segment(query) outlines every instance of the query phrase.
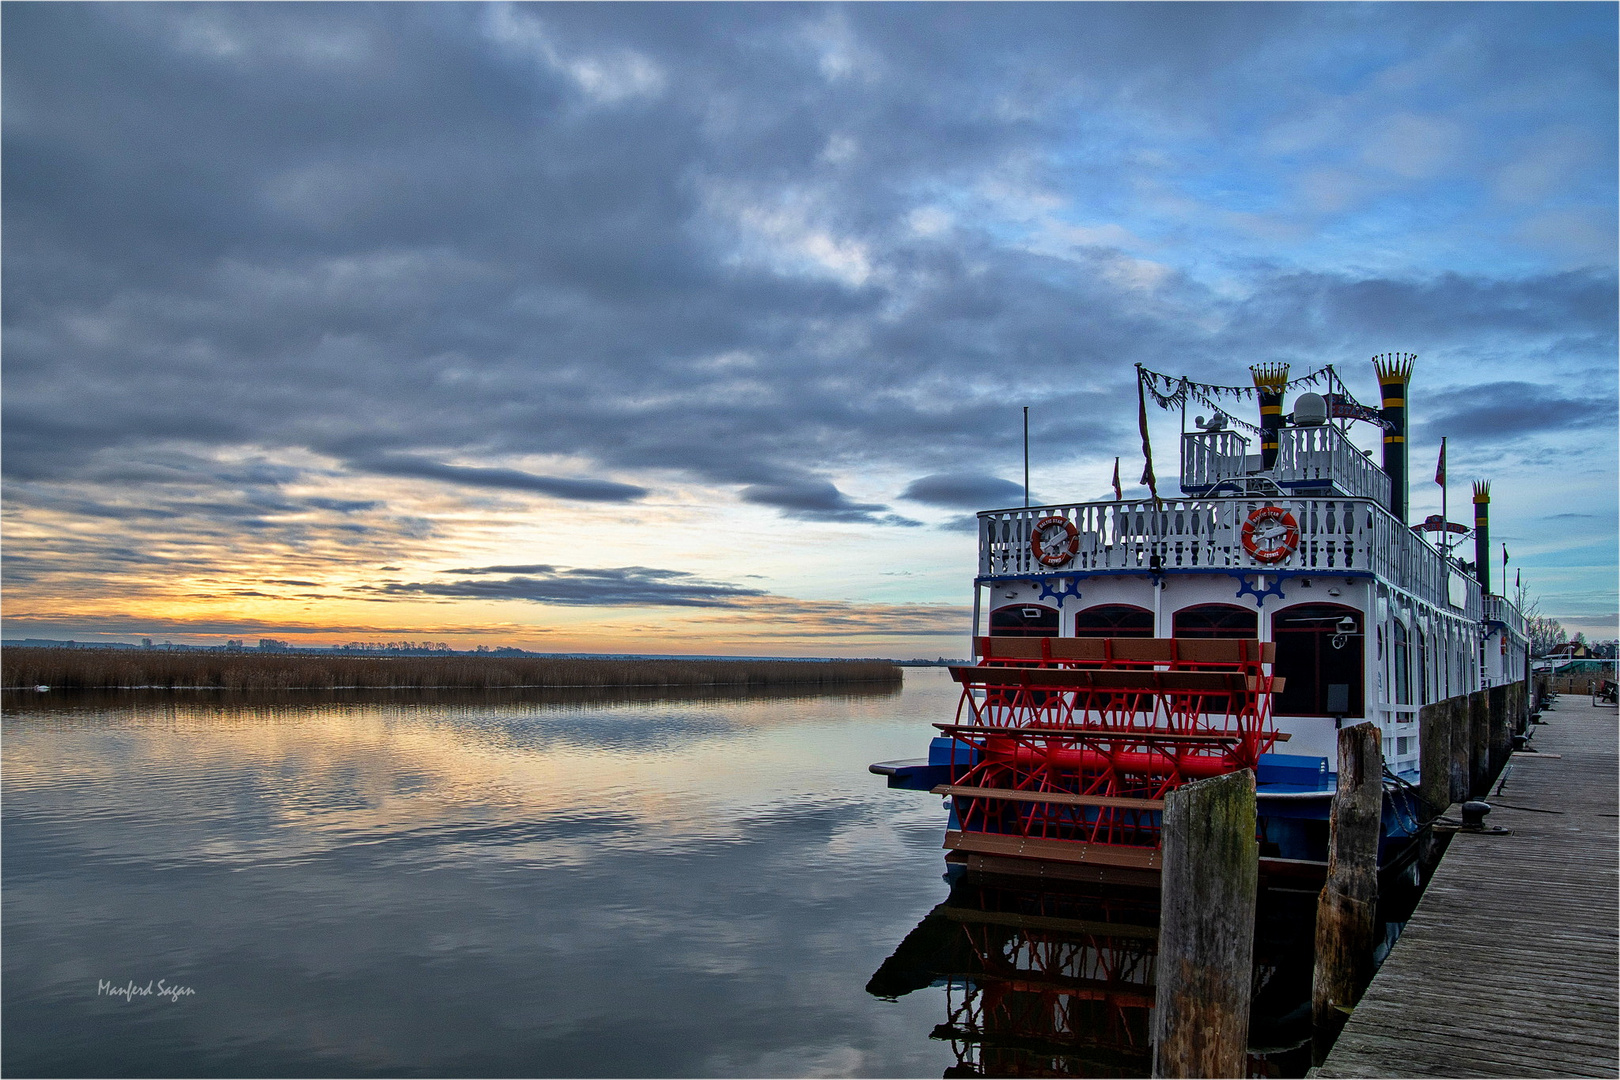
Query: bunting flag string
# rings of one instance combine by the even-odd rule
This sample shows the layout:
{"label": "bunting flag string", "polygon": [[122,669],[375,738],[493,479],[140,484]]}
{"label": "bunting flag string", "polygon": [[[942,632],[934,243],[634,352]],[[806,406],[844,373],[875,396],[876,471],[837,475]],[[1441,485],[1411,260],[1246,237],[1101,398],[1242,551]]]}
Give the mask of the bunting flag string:
{"label": "bunting flag string", "polygon": [[1260,435],[1263,430],[1258,426],[1233,416],[1211,398],[1193,390],[1192,395],[1201,403],[1224,416],[1228,424],[1234,425],[1256,435]]}
{"label": "bunting flag string", "polygon": [[[1179,408],[1181,394],[1187,390],[1193,390],[1213,398],[1225,396],[1240,400],[1254,400],[1256,392],[1255,387],[1196,383],[1184,377],[1171,376],[1141,366],[1140,370],[1155,398],[1163,405],[1167,402],[1172,402]],[[1333,366],[1329,364],[1308,374],[1289,381],[1285,386],[1285,390],[1290,389],[1314,387],[1324,380],[1342,385]],[[1158,390],[1158,383],[1166,387],[1163,395]]]}
{"label": "bunting flag string", "polygon": [[[1148,486],[1156,506],[1161,505],[1156,485],[1147,420],[1146,403],[1149,395],[1161,409],[1185,409],[1190,398],[1225,417],[1226,422],[1255,435],[1264,434],[1259,426],[1236,418],[1218,401],[1224,397],[1236,401],[1257,400],[1257,388],[1253,386],[1232,386],[1194,382],[1184,376],[1177,377],[1151,370],[1137,363],[1138,381],[1139,423],[1144,461],[1141,483]],[[1330,418],[1364,421],[1390,428],[1377,409],[1363,405],[1351,396],[1332,365],[1328,365],[1288,382],[1281,389],[1314,388],[1325,381],[1328,391],[1325,395]]]}
{"label": "bunting flag string", "polygon": [[1153,379],[1142,379],[1143,384],[1159,406],[1164,409],[1178,409],[1185,405],[1190,386],[1185,378],[1178,380],[1174,391],[1167,393],[1161,393]]}
{"label": "bunting flag string", "polygon": [[[1189,398],[1226,415],[1230,423],[1257,435],[1261,430],[1258,426],[1235,418],[1218,399],[1227,398],[1236,401],[1256,400],[1257,389],[1252,386],[1232,386],[1194,382],[1184,376],[1172,376],[1138,365],[1140,384],[1160,408],[1172,410],[1185,408]],[[1389,427],[1376,408],[1361,404],[1348,391],[1330,364],[1286,383],[1284,390],[1316,387],[1324,382],[1331,390],[1326,394],[1331,418],[1357,420]]]}

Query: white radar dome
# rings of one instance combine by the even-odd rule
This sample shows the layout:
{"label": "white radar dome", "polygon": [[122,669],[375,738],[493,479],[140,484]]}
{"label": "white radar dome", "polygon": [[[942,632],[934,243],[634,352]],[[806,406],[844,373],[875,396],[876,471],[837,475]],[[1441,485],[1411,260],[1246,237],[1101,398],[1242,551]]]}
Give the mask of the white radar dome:
{"label": "white radar dome", "polygon": [[1314,393],[1304,393],[1296,400],[1293,415],[1293,421],[1296,426],[1320,426],[1328,420],[1327,402],[1321,395]]}

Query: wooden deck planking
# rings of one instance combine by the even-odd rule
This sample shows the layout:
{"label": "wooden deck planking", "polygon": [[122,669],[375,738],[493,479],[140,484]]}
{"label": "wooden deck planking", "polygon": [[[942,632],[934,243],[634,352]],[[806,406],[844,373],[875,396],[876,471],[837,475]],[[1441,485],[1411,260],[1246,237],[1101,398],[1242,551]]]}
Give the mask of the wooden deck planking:
{"label": "wooden deck planking", "polygon": [[1456,834],[1412,918],[1322,1066],[1309,1075],[1325,1077],[1620,1076],[1620,810],[1616,712],[1567,696],[1536,730],[1533,742],[1547,757],[1511,760],[1502,794],[1486,796],[1494,808],[1486,823],[1511,829],[1511,836]]}

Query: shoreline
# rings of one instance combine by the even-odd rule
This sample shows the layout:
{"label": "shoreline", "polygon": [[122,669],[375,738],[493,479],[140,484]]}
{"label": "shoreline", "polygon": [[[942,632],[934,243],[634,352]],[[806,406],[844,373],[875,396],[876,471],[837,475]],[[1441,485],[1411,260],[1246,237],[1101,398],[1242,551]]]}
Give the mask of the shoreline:
{"label": "shoreline", "polygon": [[903,669],[888,660],[670,660],[470,656],[352,657],[289,654],[136,652],[23,647],[0,650],[0,689],[36,694],[40,685],[54,691],[132,692],[158,690],[309,691],[354,690],[515,690],[705,688],[836,688],[842,686],[900,685]]}

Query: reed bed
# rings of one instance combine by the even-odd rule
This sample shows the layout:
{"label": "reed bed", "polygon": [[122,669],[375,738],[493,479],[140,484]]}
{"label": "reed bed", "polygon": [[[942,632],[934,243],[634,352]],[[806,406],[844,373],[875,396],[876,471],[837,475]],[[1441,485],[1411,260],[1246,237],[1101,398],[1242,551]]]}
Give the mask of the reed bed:
{"label": "reed bed", "polygon": [[855,684],[900,684],[902,669],[886,661],[562,659],[537,657],[433,656],[378,657],[18,647],[0,650],[0,686],[9,689],[47,686],[53,689],[104,690],[145,688],[259,690],[312,689],[485,689],[563,687],[646,687],[831,688]]}

